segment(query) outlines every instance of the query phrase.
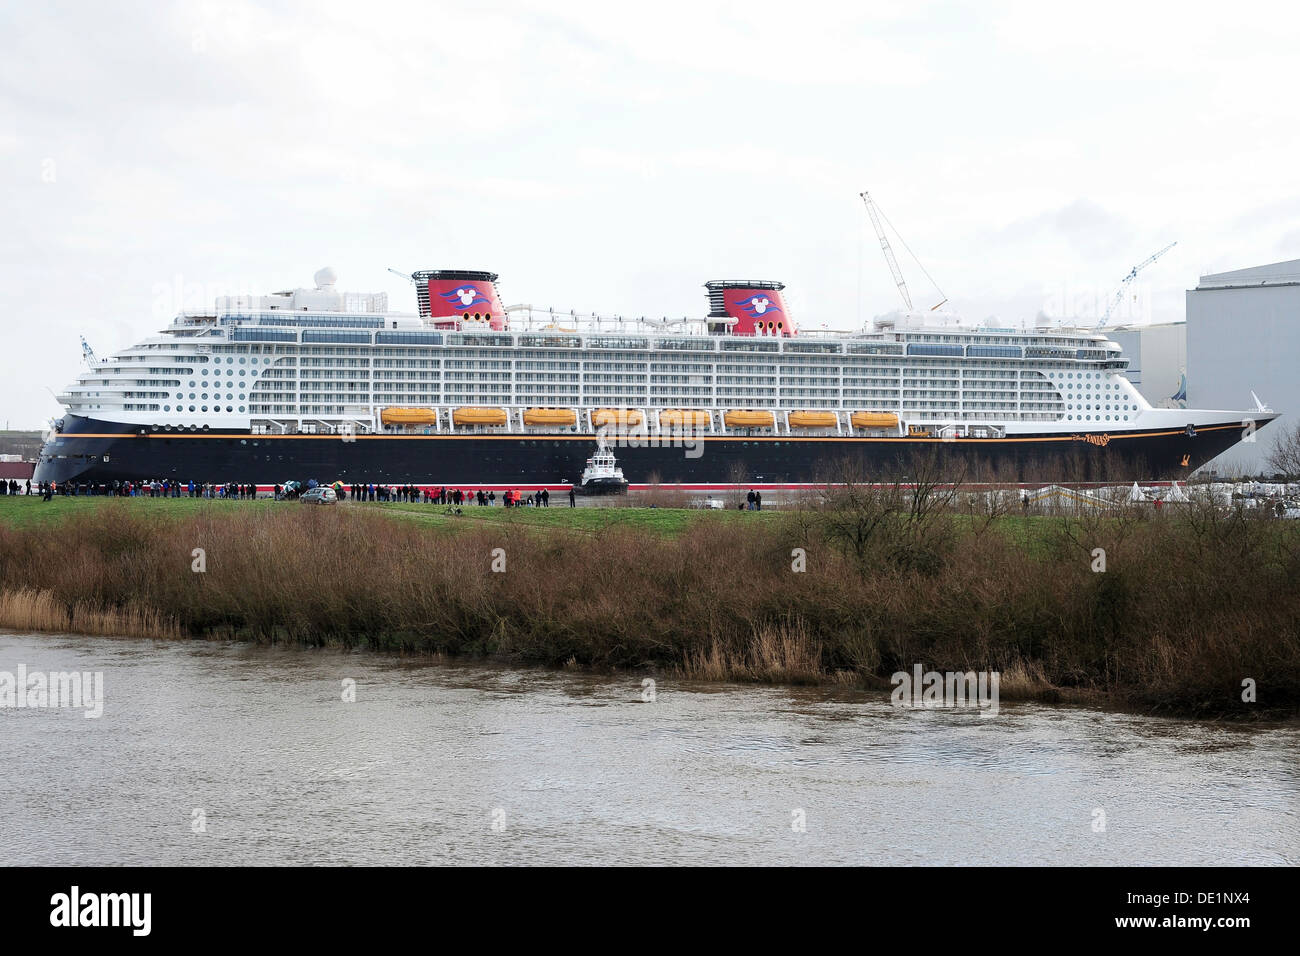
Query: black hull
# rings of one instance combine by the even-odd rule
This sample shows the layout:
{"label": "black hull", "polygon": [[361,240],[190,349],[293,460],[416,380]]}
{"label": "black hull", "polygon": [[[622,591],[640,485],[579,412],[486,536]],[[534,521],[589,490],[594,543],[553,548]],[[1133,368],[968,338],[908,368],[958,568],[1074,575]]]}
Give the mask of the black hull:
{"label": "black hull", "polygon": [[[268,486],[288,480],[482,488],[558,488],[577,483],[597,441],[595,435],[452,435],[270,436],[236,432],[168,432],[67,415],[63,432],[52,437],[43,450],[33,481],[103,483],[165,479],[215,483],[238,482]],[[633,440],[610,442],[626,477],[633,487],[657,482],[701,487],[738,485],[795,486],[847,480],[892,480],[923,475],[959,481],[1130,481],[1182,479],[1242,439],[1241,423],[1206,423],[1193,430],[1028,435],[1005,439],[778,437],[705,437],[692,447]],[[1261,426],[1276,416],[1258,416]]]}
{"label": "black hull", "polygon": [[628,482],[610,479],[606,480],[594,480],[575,488],[576,493],[585,496],[604,496],[625,494],[628,489]]}

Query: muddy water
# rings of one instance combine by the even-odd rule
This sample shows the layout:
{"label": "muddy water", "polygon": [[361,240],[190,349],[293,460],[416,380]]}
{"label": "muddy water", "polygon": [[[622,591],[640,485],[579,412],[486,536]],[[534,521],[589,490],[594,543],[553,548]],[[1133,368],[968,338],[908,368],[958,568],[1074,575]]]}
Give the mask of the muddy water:
{"label": "muddy water", "polygon": [[996,719],[965,713],[892,709],[883,693],[658,682],[654,702],[644,702],[640,674],[603,677],[458,664],[413,664],[370,655],[219,644],[0,634],[0,672],[101,671],[104,677],[103,716],[90,720],[75,708],[0,709],[0,863],[105,864],[514,863],[1223,864],[1300,862],[1300,728],[1240,728],[1068,708],[1003,703]]}

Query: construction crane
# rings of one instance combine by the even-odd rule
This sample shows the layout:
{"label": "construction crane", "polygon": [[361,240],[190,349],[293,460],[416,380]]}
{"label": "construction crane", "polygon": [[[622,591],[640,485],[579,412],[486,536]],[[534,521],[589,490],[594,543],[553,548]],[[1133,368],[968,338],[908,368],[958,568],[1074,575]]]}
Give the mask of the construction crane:
{"label": "construction crane", "polygon": [[1176,240],[1155,253],[1131,269],[1130,273],[1123,279],[1119,288],[1095,328],[1099,330],[1108,325],[1111,314],[1121,301],[1126,291],[1139,272],[1156,261],[1176,245]]}
{"label": "construction crane", "polygon": [[868,193],[865,191],[860,194],[873,225],[897,287],[908,311],[912,311],[913,307],[905,281],[888,240],[876,208]]}
{"label": "construction crane", "polygon": [[92,369],[98,367],[99,362],[94,352],[83,336],[80,338],[83,355],[83,358],[87,366]]}
{"label": "construction crane", "polygon": [[[867,191],[860,194],[877,235],[883,252],[907,311],[913,311],[913,306],[909,291],[894,254],[881,221],[883,216],[870,197]],[[917,257],[906,244],[898,230],[894,229],[895,234],[914,261],[942,298],[930,311],[935,311],[945,304],[948,299]],[[885,216],[884,221],[893,228]]]}

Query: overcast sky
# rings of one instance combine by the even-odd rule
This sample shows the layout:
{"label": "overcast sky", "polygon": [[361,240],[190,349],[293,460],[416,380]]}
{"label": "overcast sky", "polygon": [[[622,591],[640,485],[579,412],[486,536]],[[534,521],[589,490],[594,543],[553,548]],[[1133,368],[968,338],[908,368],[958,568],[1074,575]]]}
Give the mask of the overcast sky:
{"label": "overcast sky", "polygon": [[[485,268],[499,273],[503,301],[607,313],[702,316],[709,278],[778,278],[801,325],[852,328],[900,303],[857,193],[867,188],[960,313],[1017,324],[1043,311],[1092,313],[1134,264],[1175,239],[1180,245],[1141,275],[1136,312],[1157,321],[1182,319],[1184,291],[1202,274],[1300,257],[1300,136],[1295,93],[1300,16],[1279,4],[1002,3],[622,2],[460,3],[46,2],[0,6],[0,154],[6,172],[0,314],[4,330],[0,423],[36,428],[61,409],[51,397],[81,370],[80,333],[104,356],[163,326],[181,297],[308,286],[317,267],[333,265],[343,290],[388,292],[394,308],[414,309],[413,290],[385,268]],[[918,306],[940,300],[914,261],[895,245]]]}

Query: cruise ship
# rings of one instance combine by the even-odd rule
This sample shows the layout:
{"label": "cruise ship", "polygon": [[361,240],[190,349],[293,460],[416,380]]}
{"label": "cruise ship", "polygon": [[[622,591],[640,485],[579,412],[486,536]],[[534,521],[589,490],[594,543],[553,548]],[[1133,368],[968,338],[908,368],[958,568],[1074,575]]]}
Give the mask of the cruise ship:
{"label": "cruise ship", "polygon": [[417,311],[390,311],[386,294],[341,293],[332,269],[320,270],[313,286],[266,295],[219,297],[211,311],[182,313],[156,335],[100,361],[87,350],[87,369],[58,397],[66,408],[42,450],[34,480],[82,484],[161,480],[272,485],[292,480],[520,490],[573,487],[598,447],[612,449],[630,488],[677,483],[688,489],[801,487],[832,481],[904,478],[915,461],[935,464],[956,481],[1098,481],[1182,479],[1277,416],[1272,412],[1153,407],[1126,378],[1122,350],[1099,330],[995,328],[971,325],[948,313],[894,313],[853,332],[801,331],[787,308],[781,281],[707,281],[708,312],[701,318],[670,321],[565,314],[500,303],[496,275],[487,271],[427,270],[410,273]]}

